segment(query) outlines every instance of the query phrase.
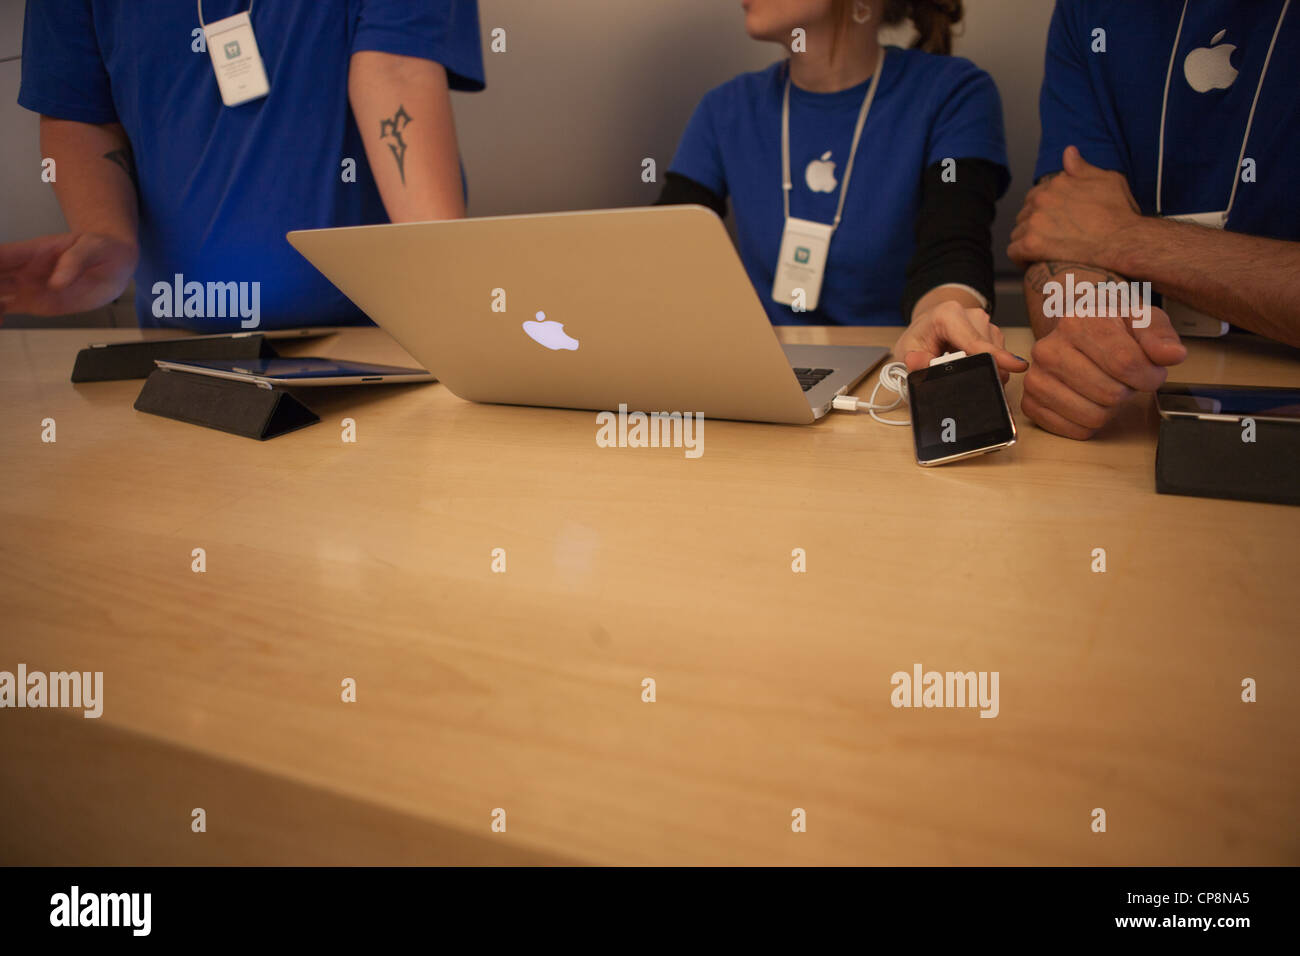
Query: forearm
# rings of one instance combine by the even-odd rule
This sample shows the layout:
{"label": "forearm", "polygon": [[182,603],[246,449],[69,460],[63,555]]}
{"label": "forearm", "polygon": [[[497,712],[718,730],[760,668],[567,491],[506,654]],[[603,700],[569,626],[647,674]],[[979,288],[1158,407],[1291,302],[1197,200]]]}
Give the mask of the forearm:
{"label": "forearm", "polygon": [[54,191],[71,232],[98,232],[137,247],[138,200],[135,182],[135,169],[129,141],[120,125],[95,125],[43,117],[40,122],[41,154],[55,161]]}
{"label": "forearm", "polygon": [[455,127],[446,72],[440,64],[428,60],[362,50],[351,57],[349,77],[349,98],[382,199],[391,222],[403,222],[461,218],[466,214]]}
{"label": "forearm", "polygon": [[[991,233],[1001,183],[1007,174],[1002,167],[983,159],[956,159],[955,171],[938,162],[923,171],[920,198],[914,225],[914,249],[908,265],[901,310],[911,319],[960,292],[959,302],[964,308],[994,310],[994,270]],[[965,286],[976,295],[952,286]]]}
{"label": "forearm", "polygon": [[1119,235],[1108,255],[1108,266],[1151,283],[1156,290],[1209,315],[1296,346],[1300,346],[1300,243],[1261,238],[1184,223],[1145,217]]}
{"label": "forearm", "polygon": [[1046,336],[1056,327],[1060,316],[1046,316],[1044,305],[1048,297],[1045,287],[1050,283],[1058,283],[1064,288],[1067,283],[1067,276],[1072,275],[1074,286],[1078,287],[1085,283],[1123,283],[1129,281],[1117,273],[1098,266],[1082,263],[1049,261],[1032,264],[1027,270],[1024,281],[1024,288],[1028,317],[1036,339]]}

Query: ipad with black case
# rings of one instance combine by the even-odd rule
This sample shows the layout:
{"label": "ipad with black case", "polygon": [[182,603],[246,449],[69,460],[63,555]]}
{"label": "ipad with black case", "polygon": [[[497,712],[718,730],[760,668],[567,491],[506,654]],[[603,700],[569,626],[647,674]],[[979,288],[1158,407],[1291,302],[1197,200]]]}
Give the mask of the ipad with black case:
{"label": "ipad with black case", "polygon": [[158,368],[251,383],[264,388],[281,387],[387,384],[434,381],[434,375],[423,369],[391,366],[314,357],[219,361],[179,361],[157,360]]}

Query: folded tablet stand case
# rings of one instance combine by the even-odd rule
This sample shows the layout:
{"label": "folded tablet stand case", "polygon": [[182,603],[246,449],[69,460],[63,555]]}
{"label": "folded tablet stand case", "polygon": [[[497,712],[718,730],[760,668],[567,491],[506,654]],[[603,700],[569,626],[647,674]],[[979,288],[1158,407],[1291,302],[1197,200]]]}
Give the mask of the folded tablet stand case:
{"label": "folded tablet stand case", "polygon": [[1161,420],[1156,461],[1156,485],[1158,493],[1300,505],[1300,425],[1261,421],[1255,423],[1255,442],[1243,441],[1243,426],[1238,422],[1176,418]]}
{"label": "folded tablet stand case", "polygon": [[182,361],[197,360],[234,360],[280,357],[269,342],[261,333],[237,338],[203,338],[132,342],[92,346],[81,350],[77,356],[71,378],[73,383],[140,378],[147,378],[155,368],[155,359]]}
{"label": "folded tablet stand case", "polygon": [[265,440],[319,422],[319,417],[285,390],[278,388],[264,388],[255,384],[160,368],[155,368],[146,381],[134,405],[137,410],[260,440]]}

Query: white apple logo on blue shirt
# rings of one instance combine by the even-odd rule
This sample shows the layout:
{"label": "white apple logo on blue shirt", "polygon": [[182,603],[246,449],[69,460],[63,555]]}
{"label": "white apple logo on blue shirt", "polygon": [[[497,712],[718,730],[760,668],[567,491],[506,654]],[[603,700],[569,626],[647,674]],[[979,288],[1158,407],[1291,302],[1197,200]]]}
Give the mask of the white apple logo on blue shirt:
{"label": "white apple logo on blue shirt", "polygon": [[1209,47],[1195,49],[1187,57],[1184,64],[1184,72],[1188,83],[1197,93],[1206,93],[1214,90],[1230,88],[1239,74],[1239,70],[1232,66],[1231,57],[1238,47],[1231,44],[1218,45],[1226,35],[1226,29],[1216,34]]}
{"label": "white apple logo on blue shirt", "polygon": [[836,162],[830,161],[832,151],[828,150],[821,157],[810,162],[806,168],[805,179],[809,189],[819,193],[829,193],[834,191],[838,185],[835,175]]}
{"label": "white apple logo on blue shirt", "polygon": [[523,330],[536,342],[551,350],[577,350],[579,346],[579,341],[565,333],[563,323],[547,321],[544,312],[538,311],[536,315],[536,321],[527,321],[522,324]]}

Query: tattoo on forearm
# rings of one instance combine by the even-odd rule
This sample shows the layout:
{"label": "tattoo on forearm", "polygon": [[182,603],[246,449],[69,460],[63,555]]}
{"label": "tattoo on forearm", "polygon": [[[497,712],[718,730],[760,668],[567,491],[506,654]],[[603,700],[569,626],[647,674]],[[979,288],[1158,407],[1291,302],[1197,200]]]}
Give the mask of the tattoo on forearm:
{"label": "tattoo on forearm", "polygon": [[131,148],[129,144],[121,148],[104,154],[103,158],[121,167],[131,180],[133,186],[138,194],[139,190],[138,178]]}
{"label": "tattoo on forearm", "polygon": [[1111,271],[1086,263],[1076,262],[1048,261],[1034,264],[1026,271],[1026,277],[1032,288],[1041,292],[1047,283],[1064,274],[1076,271],[1099,273],[1104,276],[1107,281],[1119,283],[1127,282],[1128,280]]}
{"label": "tattoo on forearm", "polygon": [[398,110],[392,118],[381,120],[381,129],[380,136],[381,142],[386,142],[393,154],[397,163],[402,184],[405,185],[404,170],[404,158],[407,146],[402,133],[412,120],[400,104]]}

